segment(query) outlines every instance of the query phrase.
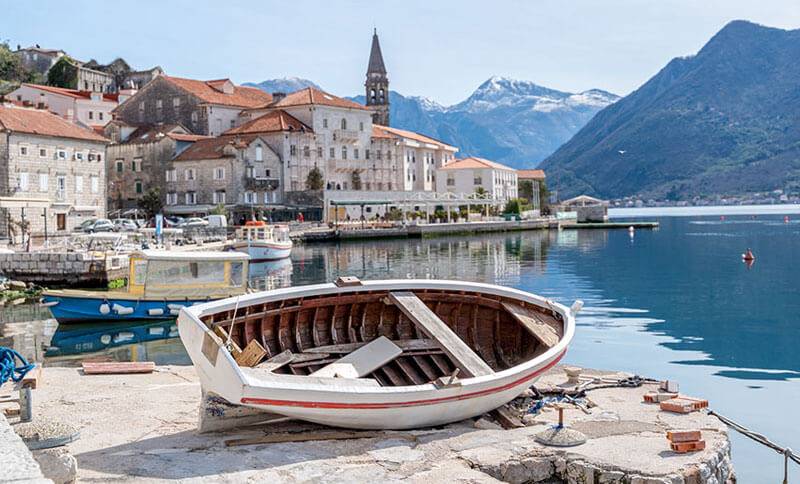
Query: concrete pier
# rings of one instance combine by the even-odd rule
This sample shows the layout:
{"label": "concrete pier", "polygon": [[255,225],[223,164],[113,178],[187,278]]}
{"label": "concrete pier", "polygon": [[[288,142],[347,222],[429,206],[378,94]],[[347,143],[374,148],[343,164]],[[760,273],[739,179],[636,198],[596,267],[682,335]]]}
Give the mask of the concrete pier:
{"label": "concrete pier", "polygon": [[[699,412],[683,415],[661,412],[658,406],[642,403],[642,396],[654,387],[597,389],[588,395],[595,405],[589,415],[574,407],[566,410],[566,424],[588,436],[587,443],[571,448],[545,447],[535,442],[532,436],[556,422],[556,411],[546,411],[526,419],[528,426],[510,431],[468,420],[440,428],[385,433],[355,440],[323,441],[227,446],[226,440],[263,436],[280,430],[276,425],[244,428],[232,433],[197,433],[198,411],[202,391],[192,367],[165,366],[148,375],[83,375],[75,368],[45,368],[42,383],[36,391],[34,414],[43,418],[68,420],[79,427],[81,438],[67,446],[78,462],[78,480],[143,482],[181,479],[196,482],[237,482],[249,480],[263,482],[382,482],[401,480],[416,482],[445,482],[650,483],[734,483],[730,459],[730,446],[725,427],[714,418]],[[679,454],[672,452],[664,433],[673,430],[701,429],[707,449],[695,453]],[[543,377],[537,385],[559,385],[567,381],[563,370],[556,368]],[[617,375],[609,372],[592,372],[597,375]]]}

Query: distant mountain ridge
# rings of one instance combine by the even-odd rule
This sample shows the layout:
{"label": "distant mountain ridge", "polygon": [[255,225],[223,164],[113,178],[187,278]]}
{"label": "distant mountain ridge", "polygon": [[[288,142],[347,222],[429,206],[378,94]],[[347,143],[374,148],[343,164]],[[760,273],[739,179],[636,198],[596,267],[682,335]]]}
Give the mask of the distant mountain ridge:
{"label": "distant mountain ridge", "polygon": [[657,198],[686,199],[696,195],[733,194],[800,187],[800,63],[800,30],[789,31],[766,27],[743,21],[734,21],[725,26],[694,56],[674,59],[636,91],[601,111],[569,141],[544,161],[542,166],[548,173],[548,184],[565,196],[583,193],[609,198],[637,195]]}
{"label": "distant mountain ridge", "polygon": [[268,93],[280,92],[285,93],[289,93],[309,87],[320,88],[317,84],[309,80],[297,77],[288,77],[276,79],[266,80],[259,83],[248,82],[243,84],[244,86],[257,87]]}
{"label": "distant mountain ridge", "polygon": [[[494,76],[479,86],[466,100],[451,106],[444,106],[429,98],[403,95],[390,90],[390,118],[393,126],[418,132],[435,138],[460,148],[459,156],[481,156],[517,168],[532,168],[579,130],[597,112],[620,97],[600,90],[591,90],[580,93],[568,93],[540,86],[532,82]],[[287,86],[283,79],[247,84],[272,92],[275,87]],[[306,87],[314,82],[297,78],[287,78],[293,81],[292,86]],[[365,99],[362,95],[348,98],[364,104]]]}

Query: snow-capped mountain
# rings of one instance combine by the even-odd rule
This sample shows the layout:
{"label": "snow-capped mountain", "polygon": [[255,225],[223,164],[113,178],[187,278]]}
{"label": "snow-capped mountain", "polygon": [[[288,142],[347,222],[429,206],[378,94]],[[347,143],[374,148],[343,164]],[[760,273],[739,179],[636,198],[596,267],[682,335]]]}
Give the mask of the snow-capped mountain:
{"label": "snow-capped mountain", "polygon": [[275,92],[290,93],[308,87],[320,88],[318,85],[311,81],[303,78],[295,77],[287,77],[283,78],[267,80],[258,83],[254,83],[250,82],[242,84],[244,85],[259,88],[266,92],[271,93]]}
{"label": "snow-capped mountain", "polygon": [[[422,133],[459,147],[459,156],[481,156],[517,168],[533,167],[567,141],[591,119],[596,112],[620,98],[616,95],[597,89],[576,93],[564,92],[540,86],[532,82],[494,76],[480,85],[466,100],[451,106],[445,106],[429,98],[403,95],[390,90],[390,118],[393,126]],[[315,84],[304,79],[289,78],[252,84],[269,92],[280,91],[289,92]],[[365,100],[363,95],[349,98],[363,104]]]}

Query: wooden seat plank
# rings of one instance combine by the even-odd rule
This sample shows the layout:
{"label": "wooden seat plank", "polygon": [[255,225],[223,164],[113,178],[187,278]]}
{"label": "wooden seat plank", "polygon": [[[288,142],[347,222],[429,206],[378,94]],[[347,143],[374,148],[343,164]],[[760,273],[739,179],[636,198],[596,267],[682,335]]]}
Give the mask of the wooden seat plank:
{"label": "wooden seat plank", "polygon": [[544,345],[550,348],[556,345],[560,339],[559,332],[553,327],[553,323],[548,321],[546,317],[519,305],[503,302],[501,306],[510,314],[529,332]]}
{"label": "wooden seat plank", "polygon": [[453,361],[461,370],[466,377],[489,375],[494,373],[490,366],[483,360],[455,333],[421,300],[413,292],[403,291],[390,292],[389,299],[417,326],[430,338],[434,340],[439,346]]}
{"label": "wooden seat plank", "polygon": [[369,374],[395,359],[402,353],[402,349],[392,343],[388,338],[382,336],[330,364],[310,374],[310,376],[321,377],[359,378]]}

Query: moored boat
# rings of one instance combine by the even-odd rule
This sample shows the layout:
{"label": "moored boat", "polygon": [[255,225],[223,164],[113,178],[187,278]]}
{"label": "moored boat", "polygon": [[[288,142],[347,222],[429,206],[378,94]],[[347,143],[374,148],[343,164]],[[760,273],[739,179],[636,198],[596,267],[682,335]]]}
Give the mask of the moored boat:
{"label": "moored boat", "polygon": [[199,303],[247,293],[248,269],[248,255],[232,252],[188,252],[145,250],[130,254],[128,285],[125,290],[109,291],[95,291],[71,289],[49,290],[43,293],[42,303],[49,308],[53,316],[60,323],[77,323],[95,320],[114,321],[171,319],[176,317],[180,309]]}
{"label": "moored boat", "polygon": [[500,286],[456,281],[416,280],[361,281],[340,279],[337,283],[278,289],[192,306],[179,312],[178,330],[205,390],[235,403],[294,418],[335,426],[364,429],[404,429],[443,424],[479,415],[511,401],[563,357],[575,331],[574,316],[581,304],[569,308],[530,293]]}
{"label": "moored boat", "polygon": [[289,236],[289,228],[284,225],[269,225],[262,221],[250,221],[236,229],[236,241],[229,246],[234,250],[248,254],[253,262],[277,260],[289,257],[293,244]]}

